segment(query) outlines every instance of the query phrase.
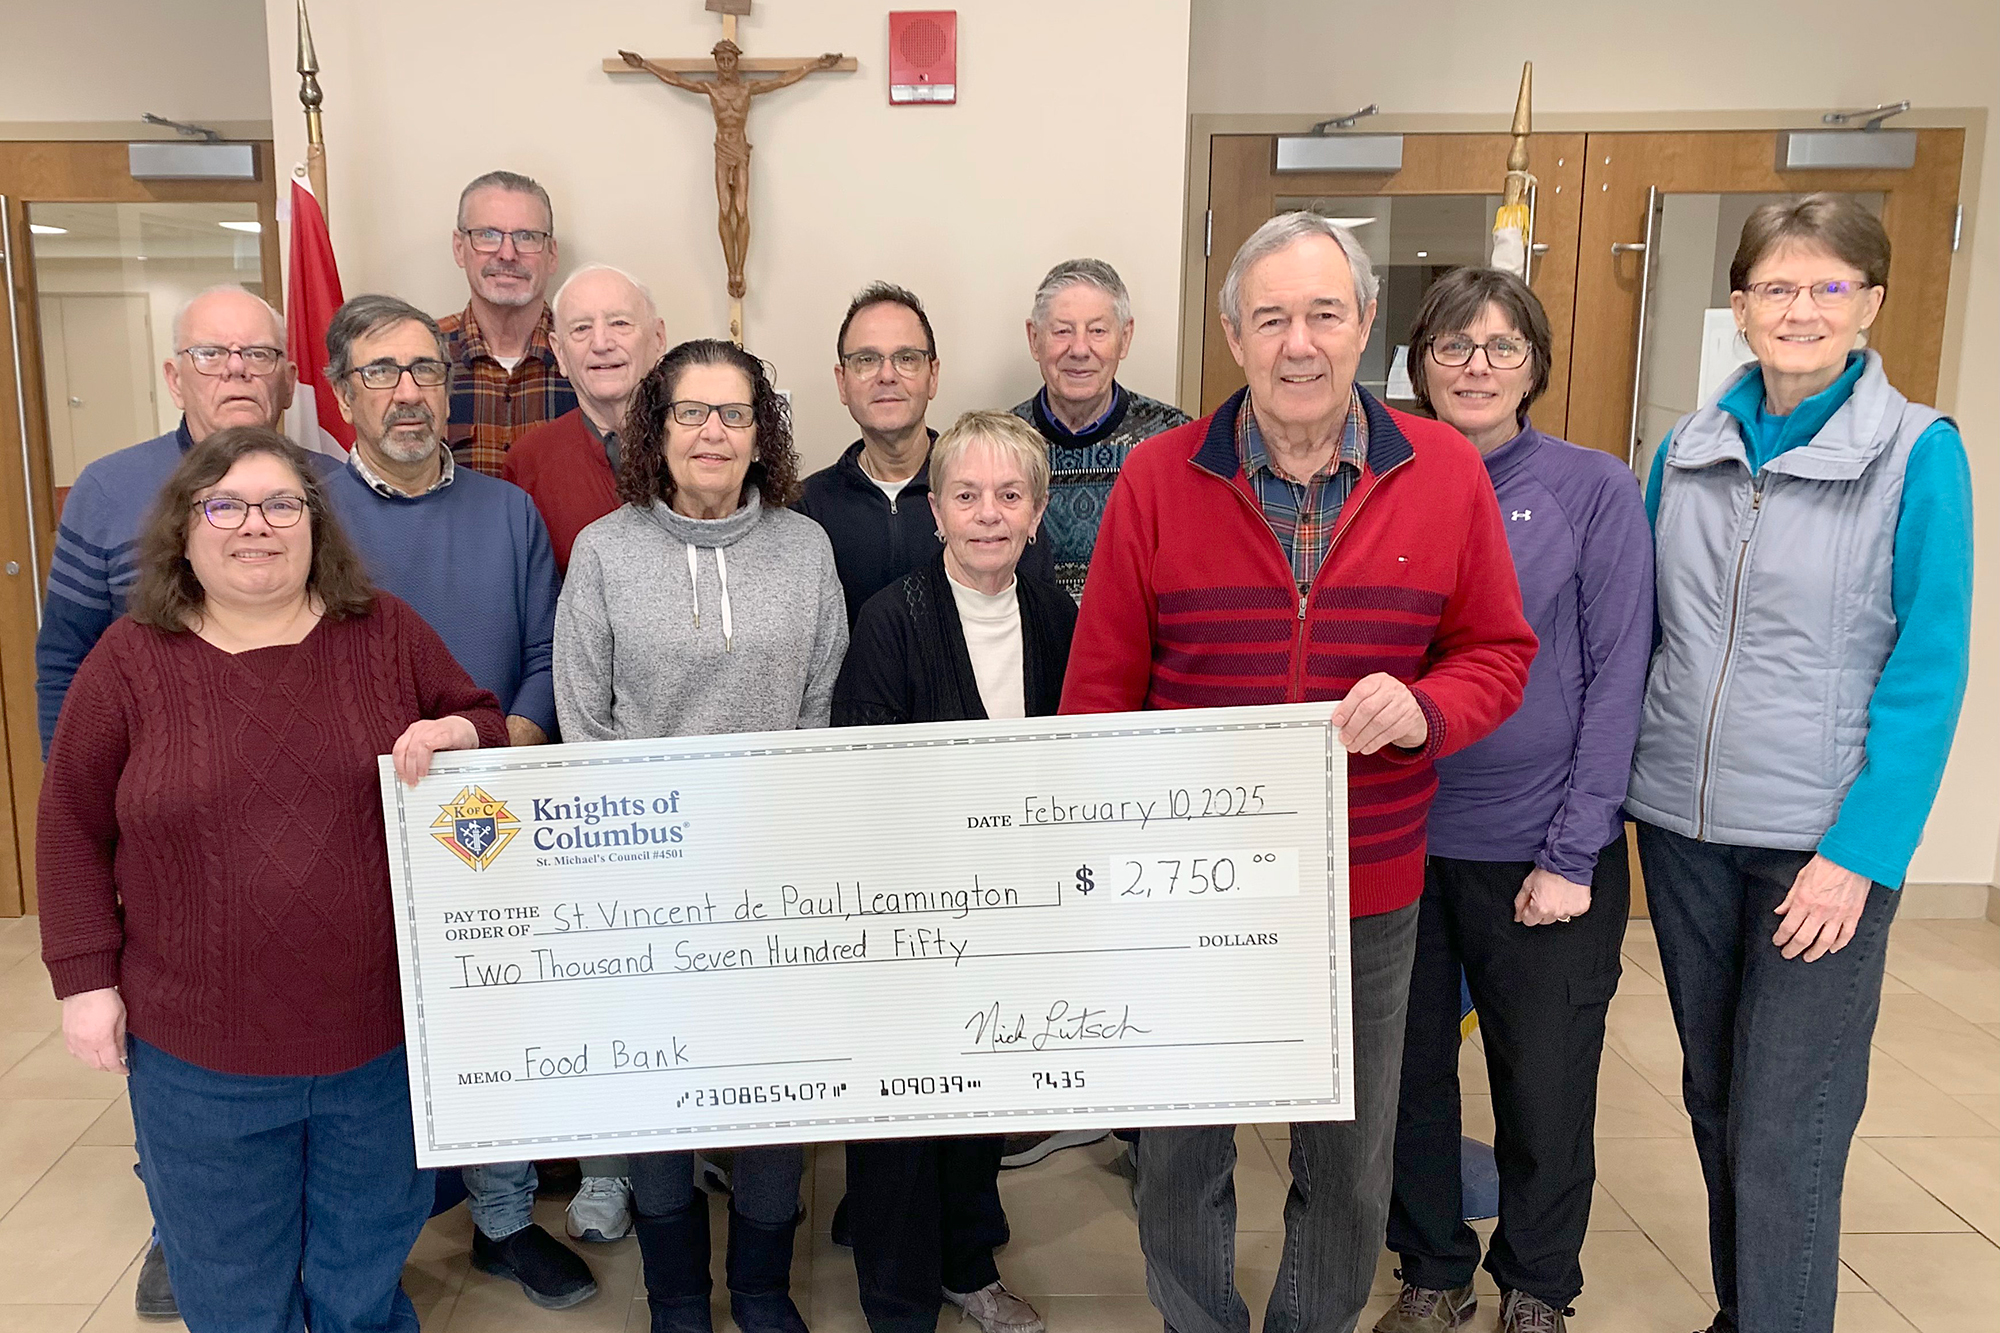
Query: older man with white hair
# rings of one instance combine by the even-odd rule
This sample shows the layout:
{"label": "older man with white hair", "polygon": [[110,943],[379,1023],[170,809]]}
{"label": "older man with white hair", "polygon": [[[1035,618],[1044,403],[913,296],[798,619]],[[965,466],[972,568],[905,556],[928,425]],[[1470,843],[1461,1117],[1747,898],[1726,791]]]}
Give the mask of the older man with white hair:
{"label": "older man with white hair", "polygon": [[576,392],[578,407],[520,436],[507,455],[500,475],[528,492],[547,525],[559,569],[566,574],[571,548],[580,530],[617,508],[616,479],[622,462],[620,434],[634,391],[666,349],[665,329],[649,290],[628,272],[602,263],[581,266],[561,285],[554,298],[553,348],[558,364]]}
{"label": "older man with white hair", "polygon": [[1051,468],[1049,503],[1043,524],[1044,539],[1052,544],[1057,579],[1074,599],[1081,593],[1106,502],[1119,471],[1133,447],[1147,438],[1186,423],[1190,418],[1178,408],[1130,390],[1117,381],[1117,371],[1133,345],[1134,322],[1128,290],[1113,266],[1097,258],[1063,260],[1048,271],[1036,290],[1026,328],[1029,349],[1042,373],[1044,388],[1011,410],[1034,425],[1047,443]]}
{"label": "older man with white hair", "polygon": [[[1376,312],[1376,282],[1366,254],[1346,229],[1303,211],[1269,220],[1236,253],[1219,295],[1225,336],[1249,383],[1209,417],[1154,438],[1132,451],[1107,504],[1073,642],[1062,711],[1080,713],[1329,700],[1347,759],[1354,1121],[1293,1124],[1285,1242],[1264,1323],[1265,1333],[1350,1333],[1366,1303],[1385,1235],[1406,1004],[1424,876],[1426,815],[1436,784],[1432,762],[1487,735],[1517,708],[1537,641],[1525,620],[1500,513],[1479,453],[1454,429],[1386,408],[1354,380]],[[1246,1333],[1250,1315],[1234,1283],[1234,1126],[1147,1129],[1138,1142],[1137,1204],[1150,1295],[1175,1333]]]}

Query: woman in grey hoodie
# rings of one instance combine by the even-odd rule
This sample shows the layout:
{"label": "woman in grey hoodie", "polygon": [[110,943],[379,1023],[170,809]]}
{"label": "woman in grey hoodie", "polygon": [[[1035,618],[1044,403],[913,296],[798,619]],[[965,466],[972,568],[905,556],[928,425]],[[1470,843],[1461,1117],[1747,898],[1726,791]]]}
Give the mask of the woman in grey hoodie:
{"label": "woman in grey hoodie", "polygon": [[[828,538],[817,524],[784,508],[796,491],[797,464],[787,410],[760,361],[727,342],[697,339],[672,349],[639,385],[625,423],[618,509],[586,528],[577,539],[556,619],[554,669],[559,719],[565,741],[630,739],[824,727],[848,640],[845,604]],[[736,1153],[727,1264],[732,1313],[743,1333],[806,1333],[788,1290],[803,1154],[796,1145],[743,1149]],[[709,1333],[709,1212],[694,1185],[692,1152],[635,1155],[629,1166],[653,1333]]]}

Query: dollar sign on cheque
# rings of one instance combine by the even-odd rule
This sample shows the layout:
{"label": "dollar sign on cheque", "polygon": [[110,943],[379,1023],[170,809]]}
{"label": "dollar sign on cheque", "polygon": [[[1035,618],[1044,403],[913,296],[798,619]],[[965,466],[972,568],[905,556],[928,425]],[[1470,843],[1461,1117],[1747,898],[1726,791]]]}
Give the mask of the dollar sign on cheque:
{"label": "dollar sign on cheque", "polygon": [[1087,864],[1079,867],[1076,872],[1076,887],[1079,892],[1087,895],[1094,889],[1094,880],[1091,868]]}

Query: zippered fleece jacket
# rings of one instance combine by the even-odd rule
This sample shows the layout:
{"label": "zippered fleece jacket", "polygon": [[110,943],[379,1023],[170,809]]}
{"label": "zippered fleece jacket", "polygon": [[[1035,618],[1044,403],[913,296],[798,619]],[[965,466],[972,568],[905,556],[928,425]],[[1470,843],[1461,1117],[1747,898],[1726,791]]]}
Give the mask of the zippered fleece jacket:
{"label": "zippered fleece jacket", "polygon": [[1155,437],[1134,449],[1112,491],[1093,556],[1067,670],[1062,712],[1085,713],[1339,700],[1365,676],[1386,672],[1409,686],[1429,725],[1423,747],[1349,756],[1350,916],[1363,917],[1402,909],[1423,892],[1427,813],[1437,784],[1432,762],[1486,737],[1519,706],[1537,640],[1527,624],[1495,494],[1479,455],[1459,433],[1441,424],[1388,409],[1356,385],[1368,421],[1368,455],[1314,580],[1304,592],[1246,480],[1236,448],[1236,423],[1248,391],[1240,391],[1211,416]]}

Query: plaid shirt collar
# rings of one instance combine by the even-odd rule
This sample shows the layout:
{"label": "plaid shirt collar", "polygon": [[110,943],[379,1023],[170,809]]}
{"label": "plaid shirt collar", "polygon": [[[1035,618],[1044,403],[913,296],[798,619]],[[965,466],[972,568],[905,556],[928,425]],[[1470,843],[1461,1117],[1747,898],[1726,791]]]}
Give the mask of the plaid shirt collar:
{"label": "plaid shirt collar", "polygon": [[[1351,467],[1358,476],[1366,462],[1368,442],[1368,426],[1358,393],[1352,393],[1339,448],[1313,477],[1306,480],[1305,484],[1324,482],[1341,466]],[[1251,400],[1246,395],[1236,421],[1236,440],[1239,459],[1247,478],[1260,472],[1280,480],[1294,481],[1272,464],[1255,416]]]}
{"label": "plaid shirt collar", "polygon": [[358,445],[349,451],[348,460],[356,474],[370,489],[386,498],[407,500],[416,499],[438,492],[451,484],[455,476],[455,463],[450,450],[440,446],[441,470],[438,479],[422,493],[415,495],[400,490],[381,478],[366,462]]}
{"label": "plaid shirt collar", "polygon": [[[456,333],[467,365],[482,358],[498,362],[498,358],[491,350],[478,324],[472,304],[468,302],[461,315]],[[530,335],[524,355],[554,365],[552,346],[553,316],[551,307],[545,302],[540,317]]]}

